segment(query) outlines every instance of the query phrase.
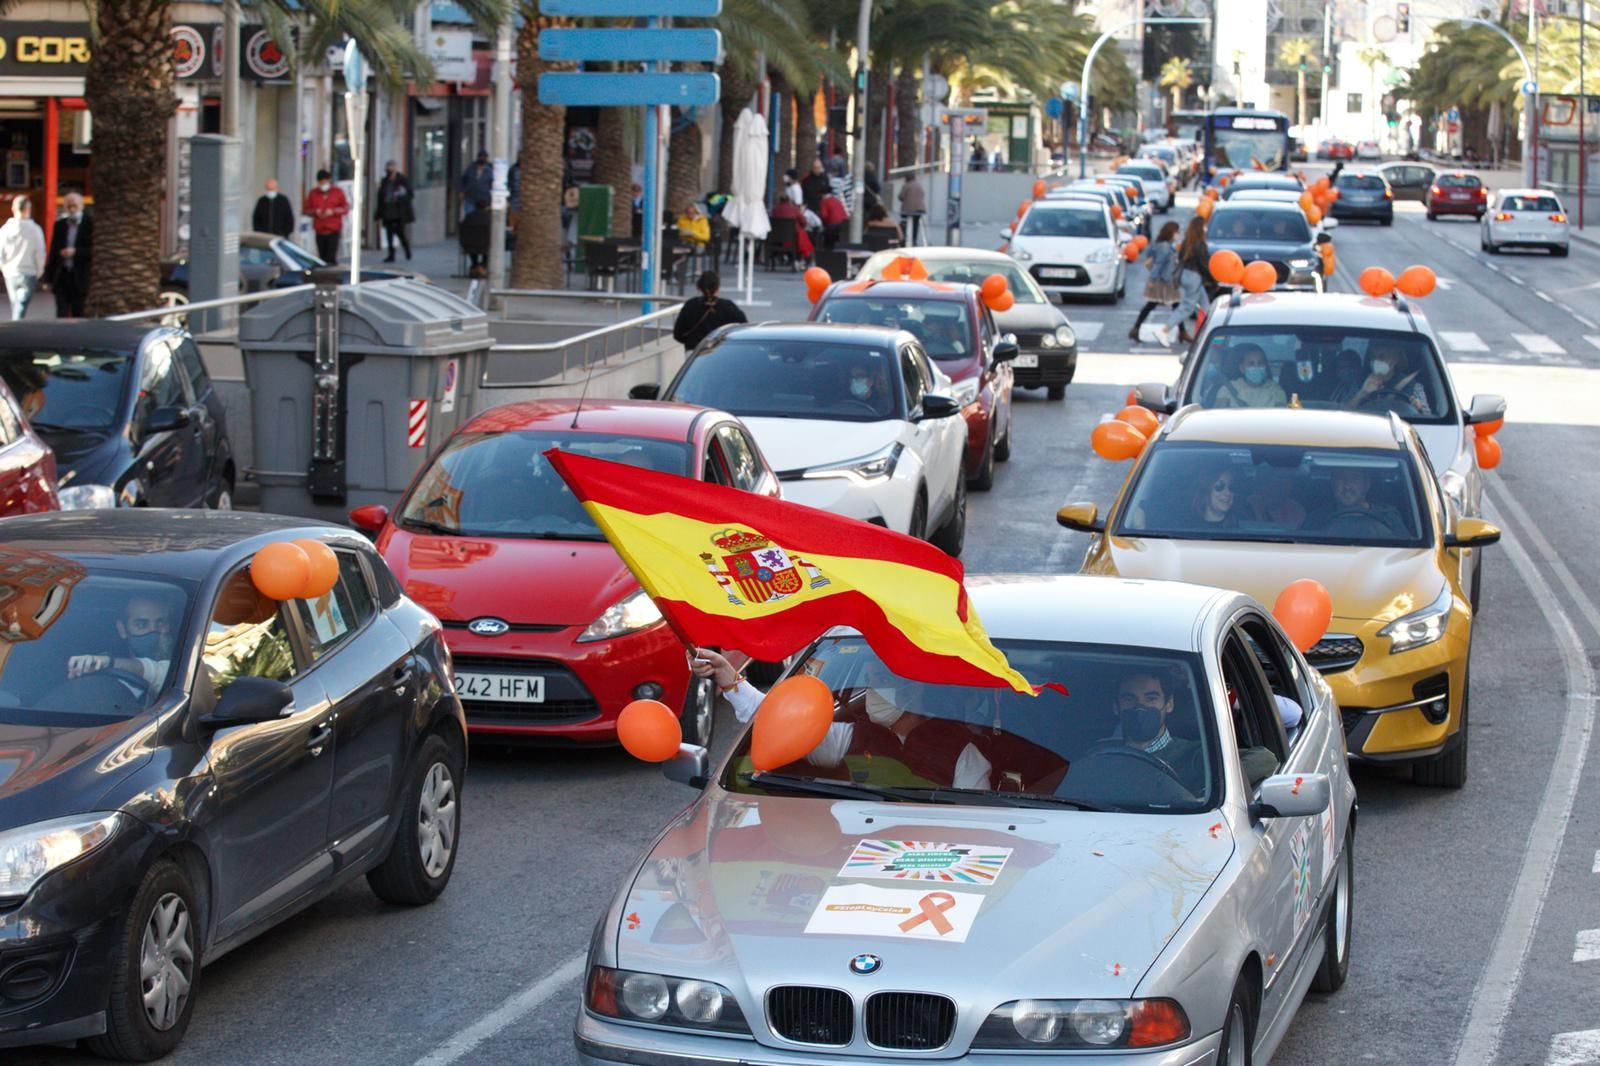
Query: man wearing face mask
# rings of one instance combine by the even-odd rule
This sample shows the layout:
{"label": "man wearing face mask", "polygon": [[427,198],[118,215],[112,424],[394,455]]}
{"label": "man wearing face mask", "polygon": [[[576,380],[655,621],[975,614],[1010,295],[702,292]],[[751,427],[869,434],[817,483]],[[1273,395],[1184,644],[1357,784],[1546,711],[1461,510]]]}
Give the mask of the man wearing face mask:
{"label": "man wearing face mask", "polygon": [[1172,735],[1167,728],[1167,720],[1173,709],[1173,698],[1166,679],[1153,671],[1135,671],[1124,676],[1118,684],[1114,709],[1118,723],[1118,738],[1128,746],[1144,752],[1171,768],[1175,777],[1192,792],[1198,791],[1205,781],[1205,758],[1200,743]]}
{"label": "man wearing face mask", "polygon": [[337,264],[344,217],[350,212],[350,205],[342,189],[334,185],[329,170],[318,170],[316,186],[307,192],[303,206],[304,213],[312,217],[318,256],[330,265]]}
{"label": "man wearing face mask", "polygon": [[153,689],[161,684],[167,674],[172,653],[171,622],[169,609],[159,598],[135,594],[126,604],[123,619],[116,623],[119,647],[110,654],[94,654],[74,655],[68,661],[67,678],[75,678],[106,670],[117,670],[140,678]]}
{"label": "man wearing face mask", "polygon": [[85,303],[89,293],[93,227],[92,219],[85,216],[83,196],[76,192],[70,192],[64,197],[65,214],[55,221],[42,281],[44,289],[54,289],[57,318],[80,318],[84,316]]}
{"label": "man wearing face mask", "polygon": [[280,193],[278,181],[269,178],[265,183],[263,195],[256,202],[252,217],[252,227],[254,231],[268,233],[285,238],[291,237],[294,229],[294,213],[289,199]]}

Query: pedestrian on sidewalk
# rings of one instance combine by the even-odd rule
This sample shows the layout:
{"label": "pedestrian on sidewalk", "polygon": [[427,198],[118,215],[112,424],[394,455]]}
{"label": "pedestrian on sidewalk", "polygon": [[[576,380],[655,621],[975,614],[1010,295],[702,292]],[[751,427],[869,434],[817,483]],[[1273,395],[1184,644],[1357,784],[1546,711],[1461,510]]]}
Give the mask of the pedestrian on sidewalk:
{"label": "pedestrian on sidewalk", "polygon": [[899,192],[898,197],[901,218],[905,231],[907,245],[916,245],[925,241],[925,236],[922,231],[927,208],[926,192],[914,172],[908,175]]}
{"label": "pedestrian on sidewalk", "polygon": [[829,193],[831,186],[823,160],[820,156],[813,159],[810,172],[801,181],[804,206],[815,213],[819,213],[822,200]]}
{"label": "pedestrian on sidewalk", "polygon": [[323,169],[316,172],[317,183],[304,197],[303,212],[312,218],[318,256],[330,265],[337,264],[344,217],[350,212],[350,205],[342,189],[333,184],[330,171]]}
{"label": "pedestrian on sidewalk", "polygon": [[411,260],[412,254],[405,226],[414,222],[413,192],[409,179],[400,171],[396,160],[389,160],[386,164],[386,174],[379,184],[376,199],[375,217],[382,225],[386,235],[387,251],[385,262],[396,261],[395,244],[397,238],[403,249],[407,260]]}
{"label": "pedestrian on sidewalk", "polygon": [[1168,221],[1163,225],[1156,239],[1145,251],[1143,256],[1148,272],[1145,288],[1145,303],[1129,333],[1129,338],[1137,343],[1140,339],[1139,331],[1146,319],[1157,306],[1174,307],[1181,299],[1179,280],[1181,272],[1176,243],[1180,227],[1176,221]]}
{"label": "pedestrian on sidewalk", "polygon": [[3,276],[9,299],[12,321],[20,321],[24,318],[46,263],[46,250],[42,229],[32,219],[32,200],[26,195],[18,195],[11,201],[11,217],[0,228],[0,272]]}
{"label": "pedestrian on sidewalk", "polygon": [[83,196],[76,191],[67,193],[64,199],[66,214],[56,220],[42,277],[42,288],[55,290],[56,318],[82,318],[84,314],[86,300],[89,295],[93,232],[92,219],[85,216]]}
{"label": "pedestrian on sidewalk", "polygon": [[1172,330],[1176,327],[1178,341],[1186,344],[1192,341],[1185,328],[1188,319],[1204,306],[1209,278],[1209,251],[1206,239],[1206,219],[1196,214],[1190,220],[1178,250],[1178,259],[1181,270],[1179,278],[1180,302],[1173,308],[1161,333],[1161,344],[1169,348],[1174,340]]}
{"label": "pedestrian on sidewalk", "polygon": [[463,217],[488,208],[491,203],[494,177],[493,167],[487,150],[479,150],[474,162],[462,174],[459,185],[463,206]]}
{"label": "pedestrian on sidewalk", "polygon": [[675,322],[673,336],[691,353],[710,333],[724,325],[748,322],[746,316],[736,304],[719,296],[720,280],[718,273],[707,271],[698,278],[697,285],[700,295],[685,302]]}
{"label": "pedestrian on sidewalk", "polygon": [[256,232],[269,233],[279,237],[290,238],[293,234],[295,222],[292,204],[279,190],[279,182],[269,178],[265,183],[263,195],[256,202],[252,217],[252,229]]}

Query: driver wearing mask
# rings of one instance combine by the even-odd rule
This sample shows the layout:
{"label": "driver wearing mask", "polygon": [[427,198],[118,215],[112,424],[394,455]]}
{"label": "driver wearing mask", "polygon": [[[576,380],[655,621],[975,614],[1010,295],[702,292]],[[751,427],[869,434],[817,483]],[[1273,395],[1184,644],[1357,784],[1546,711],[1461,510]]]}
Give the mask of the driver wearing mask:
{"label": "driver wearing mask", "polygon": [[1368,401],[1386,394],[1401,399],[1419,413],[1427,413],[1430,407],[1427,392],[1419,378],[1419,372],[1407,372],[1408,360],[1405,350],[1392,342],[1377,341],[1373,344],[1369,353],[1369,375],[1350,401],[1350,408],[1358,410]]}
{"label": "driver wearing mask", "polygon": [[1168,731],[1166,723],[1173,709],[1173,698],[1165,678],[1154,671],[1135,671],[1124,676],[1118,685],[1113,709],[1118,722],[1118,739],[1127,746],[1145,753],[1170,769],[1174,778],[1193,793],[1202,788],[1205,780],[1205,754],[1198,742],[1174,736]]}
{"label": "driver wearing mask", "polygon": [[881,403],[881,389],[877,376],[866,366],[858,364],[850,368],[848,382],[848,396],[853,400],[877,410]]}
{"label": "driver wearing mask", "polygon": [[69,657],[66,676],[70,679],[108,670],[117,670],[139,678],[152,688],[160,684],[166,675],[173,651],[170,613],[166,605],[158,598],[146,595],[134,595],[126,605],[123,619],[116,623],[120,647],[111,654],[83,654]]}

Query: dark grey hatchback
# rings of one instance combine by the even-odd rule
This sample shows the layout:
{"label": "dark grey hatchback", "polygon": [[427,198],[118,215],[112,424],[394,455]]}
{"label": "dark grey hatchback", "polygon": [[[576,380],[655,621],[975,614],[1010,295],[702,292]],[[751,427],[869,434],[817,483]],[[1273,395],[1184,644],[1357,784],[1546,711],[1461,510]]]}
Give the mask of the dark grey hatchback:
{"label": "dark grey hatchback", "polygon": [[[138,509],[13,518],[0,525],[0,1047],[81,1039],[96,1054],[139,1061],[161,1057],[178,1045],[191,1016],[203,966],[362,874],[383,900],[418,905],[435,899],[451,877],[458,841],[466,727],[437,620],[406,597],[367,539],[338,527],[267,515]],[[277,602],[258,593],[249,568],[256,552],[270,542],[314,538],[334,550],[338,580],[324,597]]]}

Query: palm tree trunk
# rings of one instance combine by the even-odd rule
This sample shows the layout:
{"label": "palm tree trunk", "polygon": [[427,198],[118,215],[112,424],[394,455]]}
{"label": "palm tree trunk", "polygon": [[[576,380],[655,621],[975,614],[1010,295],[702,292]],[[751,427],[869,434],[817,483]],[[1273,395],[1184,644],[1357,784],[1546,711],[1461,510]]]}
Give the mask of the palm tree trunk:
{"label": "palm tree trunk", "polygon": [[883,151],[888,117],[889,61],[875,59],[868,73],[868,121],[866,133],[866,160],[877,171],[882,167]]}
{"label": "palm tree trunk", "polygon": [[920,79],[918,70],[908,64],[903,64],[896,80],[896,103],[897,119],[895,155],[893,168],[919,164],[918,149],[920,129],[919,106],[919,96]]}
{"label": "palm tree trunk", "polygon": [[814,85],[796,95],[797,114],[795,140],[794,166],[803,178],[809,171],[817,155],[818,131],[815,116],[815,100],[818,88]]}
{"label": "palm tree trunk", "polygon": [[159,287],[160,217],[164,183],[168,119],[176,111],[170,6],[167,0],[120,0],[98,5],[97,40],[87,69],[85,94],[95,121],[95,154],[105,164],[94,169],[95,237],[86,313],[92,317],[151,308],[157,305]]}
{"label": "palm tree trunk", "polygon": [[[512,288],[564,288],[563,243],[560,221],[562,188],[565,106],[540,104],[537,92],[522,92],[523,139],[519,149],[520,183],[517,219],[517,253],[513,259]],[[527,19],[519,32],[516,40],[520,82],[525,86],[536,85],[539,73],[571,68],[571,64],[544,61],[538,54],[538,33],[555,20]]]}
{"label": "palm tree trunk", "polygon": [[1297,113],[1298,125],[1302,126],[1306,125],[1307,101],[1307,92],[1305,72],[1302,68],[1297,73],[1297,98],[1298,108]]}
{"label": "palm tree trunk", "polygon": [[611,236],[626,236],[631,232],[633,192],[632,165],[627,143],[626,113],[620,107],[600,108],[596,139],[593,179],[596,183],[607,185],[612,189],[612,207],[609,230]]}
{"label": "palm tree trunk", "polygon": [[716,191],[731,195],[733,174],[734,128],[739,116],[748,105],[757,85],[731,64],[724,65],[720,98],[721,126],[719,133],[718,162]]}
{"label": "palm tree trunk", "polygon": [[684,113],[675,107],[672,111],[673,128],[670,136],[667,181],[666,206],[675,216],[700,197],[703,138],[701,128],[694,115]]}

